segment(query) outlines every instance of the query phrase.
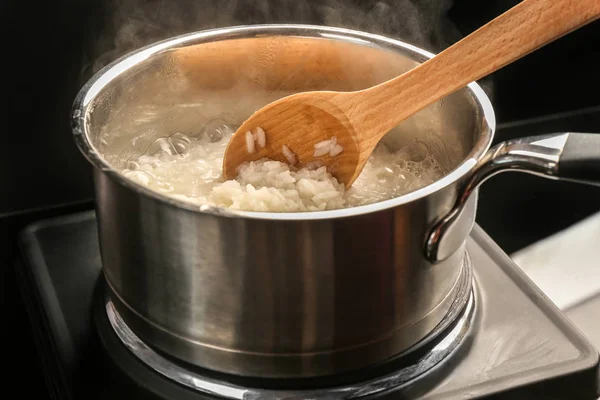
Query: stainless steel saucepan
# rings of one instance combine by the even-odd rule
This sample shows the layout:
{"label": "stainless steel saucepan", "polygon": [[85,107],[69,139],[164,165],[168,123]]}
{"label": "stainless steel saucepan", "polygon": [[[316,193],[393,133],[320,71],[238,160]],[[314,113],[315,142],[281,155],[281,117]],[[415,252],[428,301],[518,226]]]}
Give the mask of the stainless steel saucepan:
{"label": "stainless steel saucepan", "polygon": [[176,132],[197,132],[205,122],[219,118],[238,125],[262,105],[291,93],[310,90],[358,90],[391,79],[433,55],[400,41],[361,32],[315,26],[267,25],[219,29],[180,36],[136,51],[103,69],[83,87],[73,106],[72,123],[76,143],[94,168],[99,235],[103,269],[114,303],[125,321],[147,344],[189,363],[219,372],[258,377],[305,377],[329,375],[383,362],[425,343],[464,306],[471,290],[471,273],[464,245],[475,219],[478,185],[496,173],[513,170],[594,184],[600,182],[600,134],[561,133],[506,142],[490,149],[495,127],[494,111],[486,95],[475,83],[414,115],[390,132],[384,139],[394,149],[416,141],[426,145],[449,172],[440,181],[391,200],[348,209],[303,213],[240,212],[207,206],[201,209],[137,185],[120,174],[129,159],[140,154],[156,139]]}

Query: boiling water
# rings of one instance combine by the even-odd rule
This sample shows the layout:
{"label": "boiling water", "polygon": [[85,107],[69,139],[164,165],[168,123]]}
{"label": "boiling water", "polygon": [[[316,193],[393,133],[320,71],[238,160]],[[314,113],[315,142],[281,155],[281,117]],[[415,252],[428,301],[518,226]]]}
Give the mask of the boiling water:
{"label": "boiling water", "polygon": [[446,172],[422,143],[415,142],[396,151],[390,151],[382,142],[377,146],[354,185],[348,190],[326,171],[325,167],[316,167],[298,169],[277,161],[262,160],[241,165],[238,177],[234,180],[224,181],[221,176],[223,156],[229,139],[236,129],[219,119],[206,124],[200,133],[193,137],[178,133],[156,140],[143,155],[129,161],[123,173],[126,177],[150,189],[199,206],[207,205],[251,211],[289,212],[330,210],[368,204],[397,197],[425,186],[441,178]]}

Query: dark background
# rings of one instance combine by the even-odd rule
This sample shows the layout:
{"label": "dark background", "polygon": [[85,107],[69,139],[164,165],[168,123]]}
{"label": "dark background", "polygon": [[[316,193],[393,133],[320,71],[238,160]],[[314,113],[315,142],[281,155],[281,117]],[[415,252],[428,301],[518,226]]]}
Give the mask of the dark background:
{"label": "dark background", "polygon": [[[4,39],[0,68],[2,72],[0,164],[0,309],[3,345],[7,346],[9,373],[4,375],[4,381],[20,386],[22,396],[30,394],[43,386],[21,309],[12,269],[16,252],[15,241],[17,232],[28,222],[53,214],[92,207],[92,184],[89,167],[74,145],[69,124],[69,112],[73,98],[92,71],[86,68],[94,59],[93,46],[108,28],[107,1],[64,0],[37,2],[18,0],[1,0],[0,5],[0,30]],[[566,130],[600,132],[600,22],[596,22],[555,42],[494,74],[492,98],[499,123],[496,142],[515,137]],[[600,188],[551,181],[521,174],[504,174],[486,182],[481,191],[478,222],[509,253],[572,224],[600,209]],[[515,4],[515,0],[457,0],[449,15],[463,34],[467,34]],[[65,204],[76,204],[62,211]],[[19,384],[20,376],[28,381]]]}

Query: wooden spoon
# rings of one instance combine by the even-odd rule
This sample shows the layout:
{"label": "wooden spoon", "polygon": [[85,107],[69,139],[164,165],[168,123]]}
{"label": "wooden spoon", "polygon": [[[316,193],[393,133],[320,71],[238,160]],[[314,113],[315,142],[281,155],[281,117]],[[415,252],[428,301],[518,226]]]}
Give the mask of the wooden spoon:
{"label": "wooden spoon", "polygon": [[[384,135],[408,117],[445,96],[493,72],[556,39],[600,17],[600,0],[524,0],[519,4],[431,59],[396,78],[365,90],[350,92],[317,91],[300,93],[283,98],[260,109],[241,125],[230,140],[224,155],[223,174],[226,179],[235,179],[239,166],[244,162],[267,158],[285,162],[295,158],[295,165],[299,167],[316,160],[328,167],[329,172],[348,187],[354,182],[377,144]],[[315,153],[317,143],[334,150],[323,155],[323,147]],[[326,146],[332,137],[338,146]],[[264,132],[266,141],[259,140]]]}

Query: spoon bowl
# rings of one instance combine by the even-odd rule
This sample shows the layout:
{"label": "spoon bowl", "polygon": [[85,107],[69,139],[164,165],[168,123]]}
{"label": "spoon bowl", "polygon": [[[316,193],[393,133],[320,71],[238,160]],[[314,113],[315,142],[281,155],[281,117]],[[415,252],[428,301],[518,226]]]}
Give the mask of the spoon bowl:
{"label": "spoon bowl", "polygon": [[[344,111],[337,107],[335,102],[331,100],[348,94],[337,92],[306,92],[289,96],[267,105],[254,114],[241,125],[231,139],[225,153],[223,163],[223,174],[230,179],[236,177],[240,159],[248,162],[267,158],[297,166],[313,165],[318,167],[323,166],[341,182],[353,182],[356,171],[354,166],[367,161],[361,159],[361,148],[362,142],[356,139],[359,137]],[[267,139],[263,148],[257,139],[249,150],[247,140],[248,132],[255,135],[258,129],[262,129],[266,134]],[[315,149],[315,144],[332,139],[339,147],[334,152]],[[327,137],[322,136],[328,131],[336,136]]]}

